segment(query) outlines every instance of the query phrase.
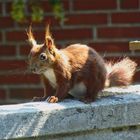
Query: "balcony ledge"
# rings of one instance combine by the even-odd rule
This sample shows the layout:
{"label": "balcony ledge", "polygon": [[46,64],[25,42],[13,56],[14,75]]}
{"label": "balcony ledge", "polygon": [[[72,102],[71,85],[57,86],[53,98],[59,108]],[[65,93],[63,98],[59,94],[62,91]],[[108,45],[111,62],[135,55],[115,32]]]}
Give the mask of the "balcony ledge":
{"label": "balcony ledge", "polygon": [[26,139],[35,139],[64,140],[78,140],[93,139],[93,136],[97,140],[124,140],[131,139],[136,140],[140,139],[140,85],[134,85],[124,88],[110,88],[103,91],[103,97],[98,98],[95,102],[88,104],[75,100],[67,99],[60,103],[50,104],[46,102],[31,102],[22,104],[10,105],[4,105],[0,106],[0,139],[15,139],[19,138]]}

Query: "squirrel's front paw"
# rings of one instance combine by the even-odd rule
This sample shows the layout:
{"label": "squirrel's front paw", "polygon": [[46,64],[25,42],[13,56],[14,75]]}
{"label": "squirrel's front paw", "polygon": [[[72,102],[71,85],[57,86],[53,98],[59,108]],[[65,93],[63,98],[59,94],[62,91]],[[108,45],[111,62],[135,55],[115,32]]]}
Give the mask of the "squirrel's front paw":
{"label": "squirrel's front paw", "polygon": [[54,96],[49,96],[47,99],[48,102],[51,103],[57,103],[58,101],[58,97]]}

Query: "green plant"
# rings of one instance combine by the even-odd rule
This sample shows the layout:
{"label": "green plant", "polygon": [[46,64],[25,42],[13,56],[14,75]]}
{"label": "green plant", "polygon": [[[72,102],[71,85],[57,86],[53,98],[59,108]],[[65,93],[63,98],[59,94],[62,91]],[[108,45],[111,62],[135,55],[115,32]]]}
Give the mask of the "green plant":
{"label": "green plant", "polygon": [[22,22],[25,21],[25,13],[24,15],[25,7],[25,1],[23,0],[14,0],[12,4],[12,8],[11,15],[14,20],[18,22]]}
{"label": "green plant", "polygon": [[[44,16],[44,11],[41,6],[40,3],[40,1],[36,0],[13,0],[12,4],[12,8],[11,15],[13,19],[17,22],[26,22],[27,20],[27,15],[26,10],[29,6],[31,10],[30,18],[31,17],[32,22],[41,22],[43,20]],[[54,17],[59,20],[61,24],[65,21],[65,17],[64,13],[63,6],[60,0],[49,0],[49,4],[51,5],[53,14],[54,14]]]}
{"label": "green plant", "polygon": [[39,2],[40,1],[34,0],[29,0],[31,1],[28,0],[27,6],[28,4],[31,8],[31,20],[34,22],[39,22],[43,20],[44,16],[44,11],[41,6]]}
{"label": "green plant", "polygon": [[65,21],[66,20],[65,17],[63,6],[60,0],[49,0],[50,5],[52,5],[52,10],[56,19],[59,19],[61,24],[63,24]]}

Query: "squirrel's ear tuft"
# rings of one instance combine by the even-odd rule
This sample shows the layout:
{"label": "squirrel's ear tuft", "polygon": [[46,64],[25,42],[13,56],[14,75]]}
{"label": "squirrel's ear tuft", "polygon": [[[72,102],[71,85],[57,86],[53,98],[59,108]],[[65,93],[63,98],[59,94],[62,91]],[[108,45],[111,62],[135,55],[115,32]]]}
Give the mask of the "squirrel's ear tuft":
{"label": "squirrel's ear tuft", "polygon": [[50,25],[49,24],[46,26],[45,37],[50,36],[51,36],[50,29]]}
{"label": "squirrel's ear tuft", "polygon": [[30,25],[27,31],[28,40],[31,45],[31,46],[35,46],[37,44],[35,40],[34,36],[32,32],[32,28],[31,25]]}
{"label": "squirrel's ear tuft", "polygon": [[50,30],[49,27],[49,23],[46,28],[45,39],[45,46],[49,49],[47,50],[51,50],[54,46],[54,42],[52,37],[51,36]]}

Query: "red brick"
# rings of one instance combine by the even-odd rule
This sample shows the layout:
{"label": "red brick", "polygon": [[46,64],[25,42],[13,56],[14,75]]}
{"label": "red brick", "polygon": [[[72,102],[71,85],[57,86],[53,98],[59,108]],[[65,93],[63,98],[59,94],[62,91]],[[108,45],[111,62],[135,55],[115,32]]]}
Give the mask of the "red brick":
{"label": "red brick", "polygon": [[134,9],[139,7],[139,0],[121,0],[120,3],[120,7],[124,9]]}
{"label": "red brick", "polygon": [[31,48],[30,44],[26,45],[27,46],[24,45],[20,46],[20,55],[28,55],[30,52]]}
{"label": "red brick", "polygon": [[[78,29],[74,28],[76,29],[72,28],[74,29],[60,29],[52,30],[52,34],[53,38],[57,41],[58,40],[64,41],[62,40],[73,40],[82,39],[80,40],[84,39],[87,39],[92,38],[93,34],[92,36],[92,30],[89,28],[82,28]],[[35,32],[34,32],[36,39],[39,40],[44,41],[44,36],[45,32],[44,34],[45,31],[37,31]]]}
{"label": "red brick", "polygon": [[0,56],[11,56],[14,55],[12,56],[16,55],[16,48],[13,46],[1,45],[3,46],[0,45],[1,50],[0,51]]}
{"label": "red brick", "polygon": [[[44,2],[40,2],[42,9],[47,12],[51,12],[52,10],[51,6],[48,1],[42,1]],[[30,7],[29,6],[29,11],[31,11]]]}
{"label": "red brick", "polygon": [[23,60],[0,60],[0,71],[3,71],[1,70],[6,71],[7,70],[11,70],[11,74],[13,70],[14,73],[14,70],[18,70],[19,68],[19,72],[22,68],[23,69],[25,70],[27,66],[27,62],[26,62]]}
{"label": "red brick", "polygon": [[[44,29],[48,23],[49,24],[53,27],[55,26],[59,26],[60,24],[60,20],[55,18],[53,14],[52,16],[45,16],[42,22],[40,23],[34,23],[34,25],[38,27],[38,26],[42,26],[43,25]],[[45,24],[42,24],[43,23]]]}
{"label": "red brick", "polygon": [[0,89],[0,100],[6,99],[6,91],[4,89]]}
{"label": "red brick", "polygon": [[24,89],[26,88],[22,89],[24,88],[18,89],[19,88],[15,89],[10,89],[10,98],[15,99],[31,99],[35,96],[37,96],[42,97],[44,93],[43,86],[42,89],[38,88],[37,89],[33,88],[28,88]]}
{"label": "red brick", "polygon": [[0,14],[2,14],[2,3],[0,3]]}
{"label": "red brick", "polygon": [[10,18],[12,17],[0,17],[0,22],[1,20],[0,25],[1,30],[3,28],[13,27],[14,23],[12,19]]}
{"label": "red brick", "polygon": [[[47,2],[49,1],[45,1],[41,2],[41,5],[44,10],[44,11],[51,12],[52,12],[52,6]],[[61,3],[64,9],[64,11],[68,11],[69,9],[69,1],[65,0],[61,0]]]}
{"label": "red brick", "polygon": [[75,0],[73,1],[74,9],[75,10],[103,10],[107,9],[105,10],[114,9],[117,7],[117,3],[116,0],[107,0],[104,2],[99,1],[101,0],[85,0],[87,1],[83,0]]}
{"label": "red brick", "polygon": [[98,24],[96,25],[102,24],[106,24],[107,22],[107,14],[103,14],[99,13],[101,14],[80,14],[66,15],[67,19],[66,24],[81,25],[89,25]]}
{"label": "red brick", "polygon": [[133,82],[140,82],[140,72],[136,72],[135,76],[134,74]]}
{"label": "red brick", "polygon": [[39,84],[40,83],[40,79],[38,75],[29,74],[31,75],[27,74],[25,75],[21,74],[15,75],[10,75],[6,74],[8,75],[1,75],[0,78],[0,84],[3,85],[14,85],[14,84],[18,85],[23,84],[28,84],[26,85],[31,84]]}
{"label": "red brick", "polygon": [[14,29],[11,33],[11,31],[6,33],[6,39],[9,41],[21,41],[25,42],[26,39],[27,41],[27,36],[25,31],[14,31]]}
{"label": "red brick", "polygon": [[98,52],[129,52],[129,46],[128,42],[113,42],[109,41],[111,42],[102,42],[104,43],[98,42],[90,43],[89,46],[90,46],[96,50]]}
{"label": "red brick", "polygon": [[2,33],[0,31],[0,41],[2,41]]}
{"label": "red brick", "polygon": [[9,14],[11,13],[12,9],[12,2],[6,2],[6,13]]}
{"label": "red brick", "polygon": [[32,22],[29,18],[30,17],[28,17],[26,22],[18,22],[16,23],[19,28],[25,28],[23,29],[27,30],[29,26],[30,26]]}
{"label": "red brick", "polygon": [[116,13],[112,14],[111,19],[112,17],[112,23],[139,23],[140,21],[140,12],[126,12],[124,13]]}
{"label": "red brick", "polygon": [[93,37],[92,32],[93,31],[89,28],[84,28],[80,29],[70,29],[60,30],[56,30],[53,32],[54,36],[55,39],[56,37],[56,40],[74,40],[79,39],[83,40],[84,39],[88,39]]}
{"label": "red brick", "polygon": [[105,28],[100,28],[97,30],[97,34],[99,38],[138,38],[140,35],[140,27],[103,27]]}

